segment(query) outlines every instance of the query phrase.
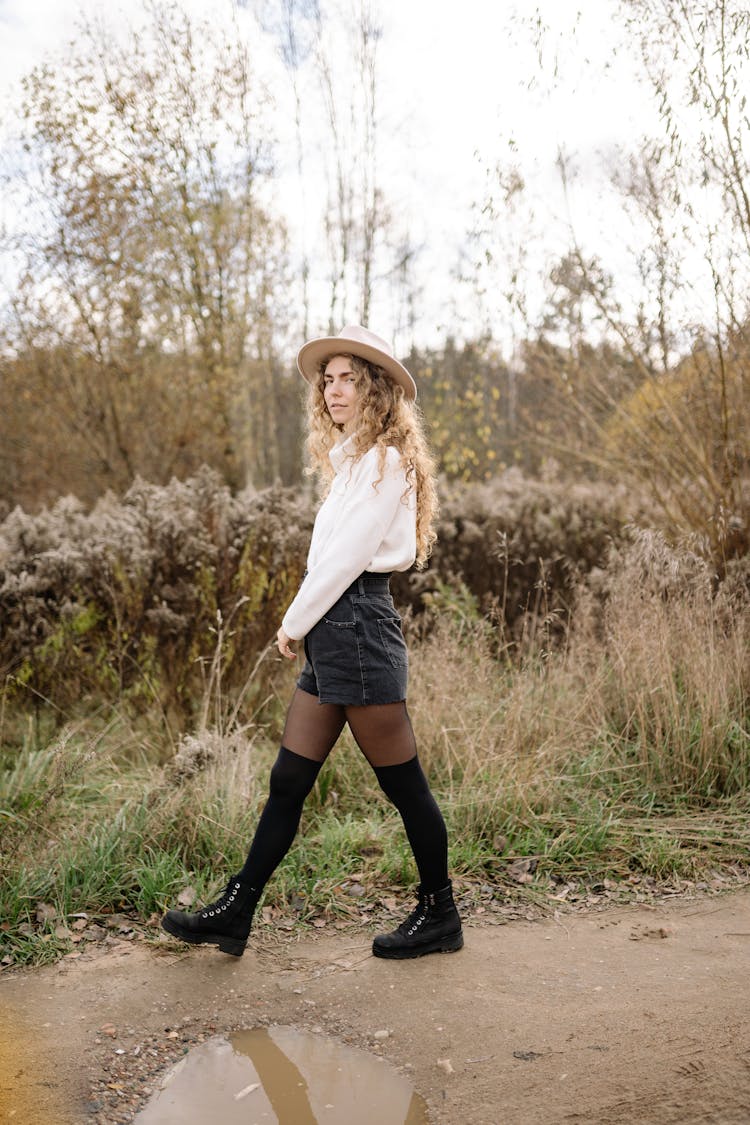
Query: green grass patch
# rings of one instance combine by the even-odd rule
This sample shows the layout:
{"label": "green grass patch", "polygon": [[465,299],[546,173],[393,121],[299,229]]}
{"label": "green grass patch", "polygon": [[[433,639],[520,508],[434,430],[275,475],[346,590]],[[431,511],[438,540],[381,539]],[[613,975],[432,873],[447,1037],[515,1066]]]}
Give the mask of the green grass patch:
{"label": "green grass patch", "polygon": [[[750,861],[750,665],[750,610],[722,614],[708,596],[642,597],[633,613],[631,580],[612,594],[604,616],[572,631],[566,647],[509,661],[485,621],[461,605],[459,627],[446,609],[412,646],[410,711],[422,760],[448,824],[452,876],[545,900],[560,881],[651,880],[668,884],[746,870]],[[105,725],[99,715],[41,739],[44,722],[24,730],[14,719],[12,744],[0,758],[0,960],[17,964],[51,962],[71,947],[63,929],[76,912],[102,919],[121,911],[143,920],[159,914],[189,887],[197,902],[208,901],[242,863],[266,797],[269,771],[277,751],[283,707],[275,696],[247,729],[222,720],[222,710],[209,699],[199,710],[217,721],[182,737],[167,755],[163,720],[139,713],[129,724],[123,711]],[[264,901],[308,918],[316,909],[346,915],[353,901],[341,888],[355,875],[370,899],[416,882],[417,874],[399,817],[386,801],[367,762],[346,735],[322,769],[305,809],[298,839],[266,890]],[[517,882],[511,865],[528,857],[533,884]]]}

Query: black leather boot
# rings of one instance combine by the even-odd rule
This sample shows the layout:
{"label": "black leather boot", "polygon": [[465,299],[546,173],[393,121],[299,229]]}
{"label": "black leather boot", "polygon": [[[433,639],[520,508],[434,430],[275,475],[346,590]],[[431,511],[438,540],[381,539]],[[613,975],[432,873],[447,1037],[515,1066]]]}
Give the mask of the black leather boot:
{"label": "black leather boot", "polygon": [[375,936],[372,949],[374,955],[381,958],[400,959],[412,958],[435,952],[450,952],[460,950],[464,944],[460,917],[454,903],[451,882],[445,887],[433,893],[428,894],[418,887],[418,907],[392,933]]}
{"label": "black leather boot", "polygon": [[221,897],[198,912],[193,914],[175,910],[168,910],[161,922],[162,928],[172,935],[186,942],[196,944],[216,944],[222,952],[239,957],[243,954],[251,927],[254,912],[262,892],[244,882],[237,876],[232,876]]}

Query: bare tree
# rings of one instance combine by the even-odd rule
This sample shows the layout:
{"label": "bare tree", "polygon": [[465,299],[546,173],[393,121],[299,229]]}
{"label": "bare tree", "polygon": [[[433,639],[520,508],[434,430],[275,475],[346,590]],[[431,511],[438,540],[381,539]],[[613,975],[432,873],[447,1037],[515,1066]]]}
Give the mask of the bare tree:
{"label": "bare tree", "polygon": [[84,22],[66,57],[37,67],[26,80],[21,122],[28,158],[24,183],[12,187],[29,202],[34,221],[16,234],[16,251],[25,259],[21,282],[13,296],[12,373],[39,386],[55,404],[57,442],[74,442],[82,454],[93,489],[125,486],[137,472],[158,480],[193,470],[204,459],[214,464],[233,485],[271,480],[281,469],[274,419],[264,410],[273,359],[273,324],[285,274],[284,231],[269,205],[273,166],[262,88],[254,77],[249,53],[232,31],[193,21],[175,4],[155,2],[147,7],[147,19],[122,42],[100,22]]}
{"label": "bare tree", "polygon": [[[636,46],[660,116],[663,135],[644,138],[635,153],[618,153],[620,169],[612,179],[623,200],[620,252],[630,250],[633,263],[630,293],[570,222],[567,251],[549,271],[547,304],[542,317],[527,327],[534,346],[526,349],[526,379],[535,378],[552,392],[558,421],[550,428],[547,410],[538,437],[573,460],[646,487],[661,505],[669,527],[699,532],[710,545],[719,569],[729,556],[750,548],[750,421],[748,316],[750,221],[748,146],[750,125],[746,109],[750,12],[735,0],[620,0],[628,42]],[[574,192],[568,159],[560,158],[559,169],[565,193]]]}
{"label": "bare tree", "polygon": [[301,263],[305,325],[310,321],[311,289],[324,290],[328,332],[335,332],[348,320],[370,321],[375,293],[395,283],[403,288],[415,250],[401,232],[396,236],[382,183],[379,148],[380,112],[380,49],[383,33],[376,0],[347,3],[334,0],[254,0],[262,25],[273,37],[292,87],[295,104],[298,179],[302,212],[314,204],[314,192],[307,194],[306,183],[311,176],[325,184],[321,211],[322,250],[317,256],[321,266],[317,279],[311,269],[306,236]]}
{"label": "bare tree", "polygon": [[378,97],[377,60],[378,45],[382,36],[382,29],[375,21],[370,0],[360,0],[358,29],[359,40],[358,63],[361,77],[362,103],[361,203],[362,225],[361,250],[361,273],[359,315],[360,323],[369,324],[376,250],[376,241],[383,225],[382,198],[378,183],[377,114]]}

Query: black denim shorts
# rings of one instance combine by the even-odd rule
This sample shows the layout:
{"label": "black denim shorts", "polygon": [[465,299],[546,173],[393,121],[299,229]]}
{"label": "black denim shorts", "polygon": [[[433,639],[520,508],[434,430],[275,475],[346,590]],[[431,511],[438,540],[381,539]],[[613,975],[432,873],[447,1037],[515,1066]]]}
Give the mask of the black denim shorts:
{"label": "black denim shorts", "polygon": [[408,656],[399,617],[390,594],[389,575],[364,572],[348,588],[307,635],[304,641],[306,662],[296,684],[299,688],[318,697],[320,702],[347,705],[385,704],[406,699],[408,666]]}

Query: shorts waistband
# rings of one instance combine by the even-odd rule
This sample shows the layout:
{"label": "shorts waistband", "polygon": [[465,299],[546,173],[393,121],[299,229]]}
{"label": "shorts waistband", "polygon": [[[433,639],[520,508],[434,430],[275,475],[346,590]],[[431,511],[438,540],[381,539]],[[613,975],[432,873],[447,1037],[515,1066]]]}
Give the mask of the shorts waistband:
{"label": "shorts waistband", "polygon": [[388,592],[389,588],[389,584],[392,572],[378,573],[365,571],[344,591],[345,594],[356,593],[363,594],[367,591],[377,591]]}

